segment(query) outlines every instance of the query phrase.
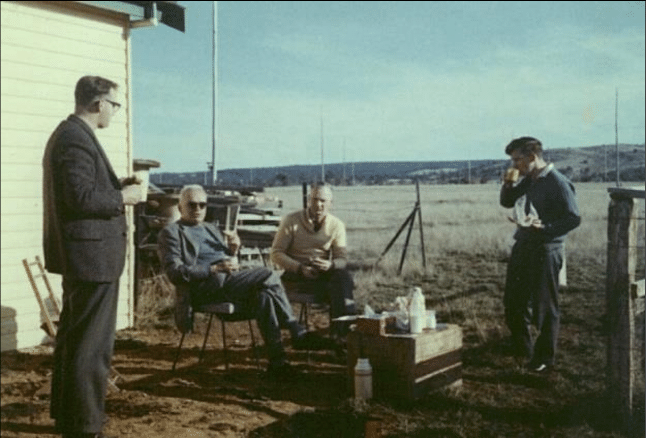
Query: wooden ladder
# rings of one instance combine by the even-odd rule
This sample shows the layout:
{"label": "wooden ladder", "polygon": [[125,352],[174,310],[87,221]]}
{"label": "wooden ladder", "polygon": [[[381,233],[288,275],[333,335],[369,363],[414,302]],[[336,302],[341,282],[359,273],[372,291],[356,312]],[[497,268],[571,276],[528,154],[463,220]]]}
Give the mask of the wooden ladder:
{"label": "wooden ladder", "polygon": [[[23,259],[22,261],[37,301],[44,316],[45,322],[41,327],[50,337],[55,338],[57,331],[57,327],[61,312],[61,307],[53,291],[40,257],[37,255],[32,263],[27,259]],[[119,391],[116,382],[123,376],[112,366],[110,371],[110,375],[107,382],[112,390]],[[51,302],[51,308],[47,306],[41,294],[36,280],[42,278],[44,284]],[[34,274],[33,270],[37,266],[38,272]]]}

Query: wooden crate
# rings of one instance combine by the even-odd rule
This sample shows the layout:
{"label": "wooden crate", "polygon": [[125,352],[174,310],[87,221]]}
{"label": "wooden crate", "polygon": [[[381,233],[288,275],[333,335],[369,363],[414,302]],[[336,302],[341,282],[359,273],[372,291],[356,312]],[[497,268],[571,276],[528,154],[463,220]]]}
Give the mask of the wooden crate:
{"label": "wooden crate", "polygon": [[358,357],[368,357],[373,370],[373,393],[376,398],[415,399],[435,389],[448,385],[462,385],[461,364],[462,332],[458,325],[448,324],[439,324],[435,330],[425,329],[421,334],[374,334],[355,330],[348,335],[348,372],[351,390],[354,394],[354,369]]}

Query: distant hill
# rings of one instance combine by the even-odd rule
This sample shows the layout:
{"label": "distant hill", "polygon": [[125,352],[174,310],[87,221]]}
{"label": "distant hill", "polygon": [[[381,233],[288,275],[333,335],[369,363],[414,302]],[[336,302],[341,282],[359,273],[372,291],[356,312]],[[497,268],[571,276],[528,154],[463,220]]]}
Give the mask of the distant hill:
{"label": "distant hill", "polygon": [[[415,179],[428,183],[484,183],[498,180],[502,172],[509,164],[509,160],[499,160],[390,162],[325,163],[326,181],[336,184],[377,184],[394,184],[410,182]],[[546,150],[545,155],[547,161],[553,162],[557,168],[575,182],[603,181],[605,172],[605,180],[614,181],[617,157],[614,144],[583,147]],[[258,168],[224,169],[218,171],[218,181],[220,185],[235,186],[263,186],[292,185],[317,181],[321,179],[321,165],[293,165],[289,166]],[[620,180],[628,182],[645,181],[645,168],[646,154],[645,145],[619,144]],[[207,184],[209,174],[205,171],[180,173],[157,172],[151,173],[151,181],[155,183],[178,185],[194,183]]]}

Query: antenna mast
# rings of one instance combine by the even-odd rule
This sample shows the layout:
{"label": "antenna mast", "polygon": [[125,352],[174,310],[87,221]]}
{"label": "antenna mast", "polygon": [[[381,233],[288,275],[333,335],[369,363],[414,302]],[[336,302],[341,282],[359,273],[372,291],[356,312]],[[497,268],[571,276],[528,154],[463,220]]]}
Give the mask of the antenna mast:
{"label": "antenna mast", "polygon": [[618,88],[616,88],[616,92],[615,113],[615,136],[616,158],[616,185],[620,187],[620,170],[619,159],[618,136]]}
{"label": "antenna mast", "polygon": [[323,121],[322,112],[321,115],[321,182],[325,184],[325,174],[324,155],[324,142],[323,125]]}
{"label": "antenna mast", "polygon": [[347,184],[346,183],[346,145],[345,140],[344,138],[343,147],[343,185]]}
{"label": "antenna mast", "polygon": [[218,123],[218,44],[218,17],[217,19],[218,8],[217,1],[213,1],[213,30],[212,53],[212,76],[213,84],[212,107],[212,160],[210,164],[211,175],[211,185],[214,186],[217,180],[217,150],[216,148],[217,144],[219,124]]}

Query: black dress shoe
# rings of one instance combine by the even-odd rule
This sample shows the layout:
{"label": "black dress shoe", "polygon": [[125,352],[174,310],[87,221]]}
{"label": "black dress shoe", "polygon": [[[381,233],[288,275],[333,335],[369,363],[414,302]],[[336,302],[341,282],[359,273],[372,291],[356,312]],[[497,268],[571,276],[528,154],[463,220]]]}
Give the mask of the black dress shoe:
{"label": "black dress shoe", "polygon": [[553,371],[554,367],[553,364],[548,363],[541,361],[532,360],[526,364],[526,369],[533,372],[541,374],[547,374]]}
{"label": "black dress shoe", "polygon": [[78,433],[63,433],[62,438],[116,438],[116,437],[104,435],[103,433],[80,433],[76,432]]}
{"label": "black dress shoe", "polygon": [[295,370],[290,364],[286,363],[270,363],[266,371],[266,376],[271,380],[285,381],[294,379],[296,374]]}
{"label": "black dress shoe", "polygon": [[302,335],[292,340],[292,347],[296,350],[335,350],[336,344],[332,339],[326,338],[314,332],[307,332]]}

